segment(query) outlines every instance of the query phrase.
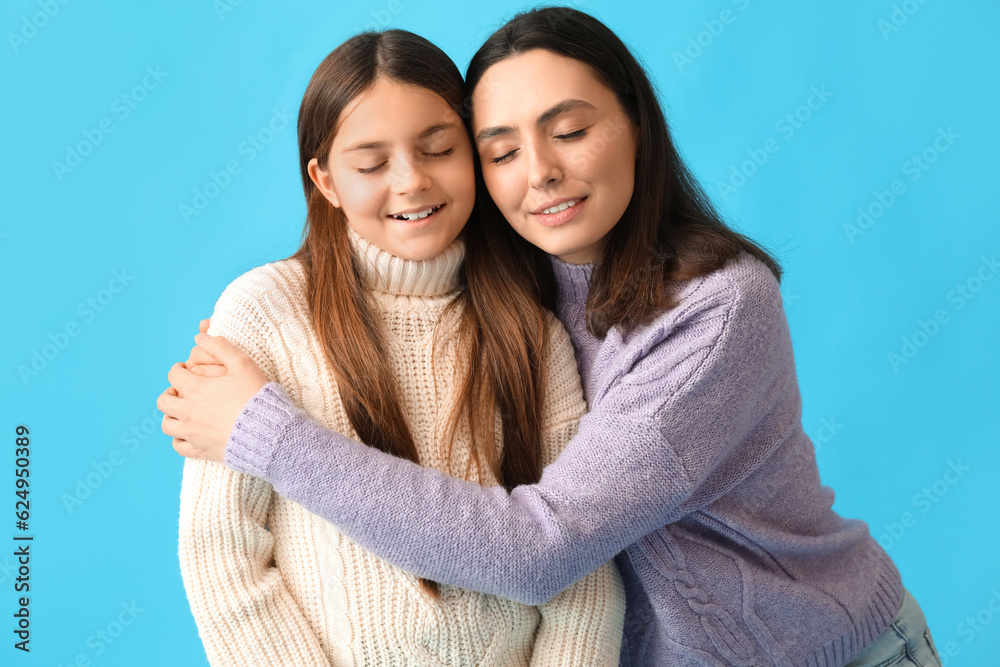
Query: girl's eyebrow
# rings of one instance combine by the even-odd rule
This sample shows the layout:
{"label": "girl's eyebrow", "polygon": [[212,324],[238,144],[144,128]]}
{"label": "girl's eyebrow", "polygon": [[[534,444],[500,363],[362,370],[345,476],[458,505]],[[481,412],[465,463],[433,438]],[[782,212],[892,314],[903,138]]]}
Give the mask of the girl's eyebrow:
{"label": "girl's eyebrow", "polygon": [[[594,105],[583,100],[570,98],[557,103],[539,115],[536,121],[537,126],[544,125],[563,113],[579,110],[592,110],[597,109]],[[515,133],[515,127],[508,125],[486,127],[476,134],[475,141],[479,144],[495,137]]]}
{"label": "girl's eyebrow", "polygon": [[[344,149],[343,152],[346,153],[363,150],[371,150],[382,149],[388,147],[388,142],[382,141],[369,141],[355,144]],[[440,132],[451,129],[456,127],[456,123],[446,122],[433,125],[424,130],[418,135],[417,139],[423,139]]]}
{"label": "girl's eyebrow", "polygon": [[375,141],[371,142],[366,142],[353,145],[344,149],[343,152],[346,153],[363,150],[371,150],[384,148],[388,146],[388,142],[382,141]]}
{"label": "girl's eyebrow", "polygon": [[456,127],[456,124],[452,122],[446,122],[433,125],[421,132],[418,138],[423,139],[439,132],[454,128]]}

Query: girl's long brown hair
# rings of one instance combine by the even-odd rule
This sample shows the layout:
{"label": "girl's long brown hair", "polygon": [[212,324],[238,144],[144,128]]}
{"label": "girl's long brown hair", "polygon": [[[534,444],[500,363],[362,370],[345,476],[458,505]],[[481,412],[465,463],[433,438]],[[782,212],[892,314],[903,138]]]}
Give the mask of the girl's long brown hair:
{"label": "girl's long brown hair", "polygon": [[[610,234],[594,267],[587,302],[588,329],[601,338],[613,327],[629,328],[647,322],[676,305],[670,287],[677,281],[703,276],[719,269],[743,251],[761,260],[780,280],[781,270],[777,260],[757,243],[728,227],[679,155],[671,139],[664,114],[645,70],[617,35],[599,20],[581,11],[564,7],[546,7],[519,13],[490,36],[471,59],[466,76],[467,89],[472,92],[488,68],[501,61],[533,49],[543,49],[585,63],[614,94],[638,131],[634,193],[624,213]],[[543,252],[525,241],[518,244],[527,265],[538,268],[536,281],[551,290],[552,267],[536,258]],[[506,224],[495,205],[486,205],[483,215],[493,229]]]}
{"label": "girl's long brown hair", "polygon": [[[419,456],[400,403],[396,381],[387,361],[379,315],[368,297],[350,240],[344,213],[329,202],[308,176],[308,164],[314,157],[324,169],[342,110],[380,77],[425,88],[441,96],[456,111],[464,105],[464,86],[461,74],[447,55],[428,41],[405,30],[357,34],[332,51],[317,68],[305,92],[297,119],[301,175],[307,203],[307,220],[302,245],[291,258],[300,260],[305,268],[310,313],[328,364],[332,369],[348,419],[362,441],[382,451],[419,463]],[[523,268],[516,241],[509,230],[487,241],[479,216],[483,190],[477,164],[478,202],[464,231],[466,257],[460,277],[466,286],[449,307],[462,308],[459,333],[465,355],[458,403],[451,407],[448,436],[453,439],[459,419],[466,416],[471,434],[471,460],[486,467],[507,488],[537,481],[541,475],[540,424],[547,332],[540,288]],[[502,448],[495,438],[498,412],[502,423]],[[421,579],[426,590],[437,595],[437,583]]]}

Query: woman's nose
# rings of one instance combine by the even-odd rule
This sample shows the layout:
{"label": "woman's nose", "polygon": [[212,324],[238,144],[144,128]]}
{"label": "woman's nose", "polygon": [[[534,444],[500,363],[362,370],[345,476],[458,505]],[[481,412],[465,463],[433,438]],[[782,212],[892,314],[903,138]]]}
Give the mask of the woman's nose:
{"label": "woman's nose", "polygon": [[538,146],[527,147],[529,167],[529,180],[532,187],[538,189],[545,189],[560,182],[563,177],[562,169],[556,157],[547,148]]}

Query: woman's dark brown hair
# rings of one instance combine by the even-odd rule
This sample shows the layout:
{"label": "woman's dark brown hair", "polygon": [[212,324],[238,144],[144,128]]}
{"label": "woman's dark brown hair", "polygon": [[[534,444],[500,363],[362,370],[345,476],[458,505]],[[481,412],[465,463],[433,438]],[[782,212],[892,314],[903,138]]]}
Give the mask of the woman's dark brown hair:
{"label": "woman's dark brown hair", "polygon": [[[587,64],[601,81],[612,91],[638,131],[636,174],[633,196],[618,224],[613,228],[594,267],[587,303],[588,327],[596,335],[603,338],[611,327],[629,328],[647,322],[674,305],[670,288],[672,282],[703,276],[720,268],[744,250],[765,263],[780,280],[781,270],[777,260],[755,242],[727,227],[676,151],[663,112],[647,74],[625,44],[607,26],[585,12],[563,7],[544,7],[516,15],[488,38],[471,60],[466,77],[467,89],[473,91],[487,69],[500,61],[534,49],[543,49]],[[551,268],[537,256],[542,253],[525,241],[519,244],[525,266],[535,270],[536,280],[548,292],[552,286]],[[504,224],[497,207],[488,202],[483,207],[483,217],[492,229]]]}
{"label": "woman's dark brown hair", "polygon": [[[419,463],[419,456],[400,403],[396,381],[386,361],[380,318],[367,294],[347,231],[347,221],[342,211],[331,204],[308,176],[308,163],[314,158],[325,168],[342,111],[354,99],[368,90],[378,78],[419,86],[437,94],[456,110],[462,107],[465,93],[461,74],[447,55],[428,41],[404,30],[356,34],[331,52],[317,68],[303,96],[297,123],[301,174],[307,205],[307,220],[302,245],[292,257],[305,265],[310,313],[328,364],[332,368],[347,416],[362,442],[385,452]],[[464,233],[466,252],[461,278],[466,286],[449,307],[461,309],[459,333],[466,354],[459,401],[451,409],[448,437],[453,438],[460,418],[466,415],[471,433],[471,460],[487,467],[506,488],[537,481],[541,475],[540,426],[547,328],[538,286],[518,266],[518,246],[510,233],[502,230],[488,247],[479,215],[479,199]],[[502,423],[502,448],[495,438],[498,413]],[[437,584],[422,580],[426,589],[436,594]]]}

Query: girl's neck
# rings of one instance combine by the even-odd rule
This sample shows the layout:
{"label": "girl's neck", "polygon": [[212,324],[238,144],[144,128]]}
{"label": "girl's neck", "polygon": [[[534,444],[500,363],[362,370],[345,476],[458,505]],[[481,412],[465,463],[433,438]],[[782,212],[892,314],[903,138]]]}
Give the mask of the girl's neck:
{"label": "girl's neck", "polygon": [[459,238],[437,256],[426,260],[408,260],[392,255],[362,237],[348,224],[347,230],[358,259],[362,278],[366,286],[374,291],[404,296],[432,297],[446,294],[459,287],[459,274],[465,255],[464,242]]}

